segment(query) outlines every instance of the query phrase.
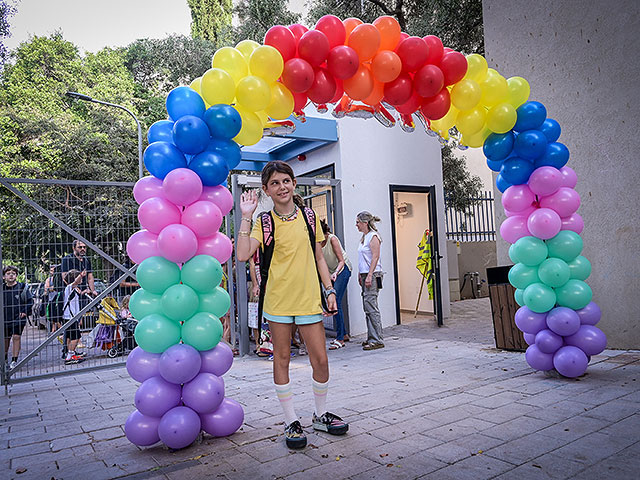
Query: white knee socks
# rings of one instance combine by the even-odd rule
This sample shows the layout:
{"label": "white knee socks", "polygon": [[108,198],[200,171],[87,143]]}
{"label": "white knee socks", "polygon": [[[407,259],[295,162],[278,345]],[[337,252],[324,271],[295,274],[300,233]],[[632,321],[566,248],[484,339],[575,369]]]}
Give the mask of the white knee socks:
{"label": "white knee socks", "polygon": [[283,385],[274,384],[275,386],[276,393],[284,412],[286,425],[289,425],[298,419],[294,409],[293,402],[293,396],[292,392],[291,383],[289,382]]}
{"label": "white knee socks", "polygon": [[326,403],[329,381],[322,383],[318,382],[312,378],[312,382],[315,404],[315,412],[317,416],[323,415],[326,411]]}

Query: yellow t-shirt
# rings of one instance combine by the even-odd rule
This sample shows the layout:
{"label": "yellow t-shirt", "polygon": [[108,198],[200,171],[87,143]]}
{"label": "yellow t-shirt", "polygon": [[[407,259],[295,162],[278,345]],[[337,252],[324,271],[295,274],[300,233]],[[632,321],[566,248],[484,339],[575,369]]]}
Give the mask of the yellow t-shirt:
{"label": "yellow t-shirt", "polygon": [[[263,311],[271,315],[286,316],[311,315],[322,313],[320,290],[314,253],[311,249],[306,223],[303,217],[304,213],[300,210],[293,221],[284,221],[273,214],[275,232],[274,237],[275,244],[267,282]],[[263,232],[260,218],[258,218],[251,232],[251,237],[259,241],[261,249],[263,245]],[[316,231],[316,242],[324,241],[324,235],[318,221]]]}

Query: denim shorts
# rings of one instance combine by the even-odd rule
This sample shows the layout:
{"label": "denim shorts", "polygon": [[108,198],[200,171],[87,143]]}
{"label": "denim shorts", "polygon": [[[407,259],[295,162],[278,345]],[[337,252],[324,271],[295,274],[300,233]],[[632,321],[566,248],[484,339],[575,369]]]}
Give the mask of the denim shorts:
{"label": "denim shorts", "polygon": [[308,325],[324,321],[322,314],[307,315],[287,316],[277,315],[273,315],[263,312],[263,317],[269,321],[285,324]]}

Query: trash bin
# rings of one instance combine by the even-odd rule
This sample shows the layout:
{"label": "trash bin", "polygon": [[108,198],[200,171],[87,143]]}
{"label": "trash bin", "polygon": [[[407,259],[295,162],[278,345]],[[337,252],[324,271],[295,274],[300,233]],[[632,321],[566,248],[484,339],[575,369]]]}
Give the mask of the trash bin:
{"label": "trash bin", "polygon": [[487,278],[492,314],[496,347],[501,349],[519,351],[524,351],[528,346],[524,339],[523,334],[517,327],[515,323],[515,314],[519,307],[514,298],[515,288],[509,283],[508,274],[511,266],[499,266],[487,268]]}

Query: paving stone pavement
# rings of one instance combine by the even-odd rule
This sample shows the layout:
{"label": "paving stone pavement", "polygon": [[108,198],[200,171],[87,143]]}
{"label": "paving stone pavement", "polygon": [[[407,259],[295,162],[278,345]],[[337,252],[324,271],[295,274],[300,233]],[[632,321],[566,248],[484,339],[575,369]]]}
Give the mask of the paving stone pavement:
{"label": "paving stone pavement", "polygon": [[330,352],[331,378],[328,406],[350,422],[350,432],[343,438],[314,433],[310,426],[313,404],[308,357],[293,357],[291,374],[296,406],[310,443],[304,451],[290,451],[284,446],[281,410],[272,387],[270,362],[251,355],[237,360],[225,377],[226,395],[245,405],[245,425],[229,438],[213,438],[207,435],[186,449],[173,452],[161,446],[137,448],[126,440],[122,427],[132,408],[136,384],[122,367],[10,386],[8,395],[0,397],[0,466],[1,478],[69,479],[80,478],[168,479],[203,478],[240,479],[458,479],[637,479],[640,465],[640,352],[608,350],[593,358],[586,375],[578,379],[551,378],[528,368],[523,354],[495,349],[488,298],[452,303],[452,316],[441,329],[429,318],[385,329],[386,348],[368,352],[361,350],[357,337],[345,348]]}

